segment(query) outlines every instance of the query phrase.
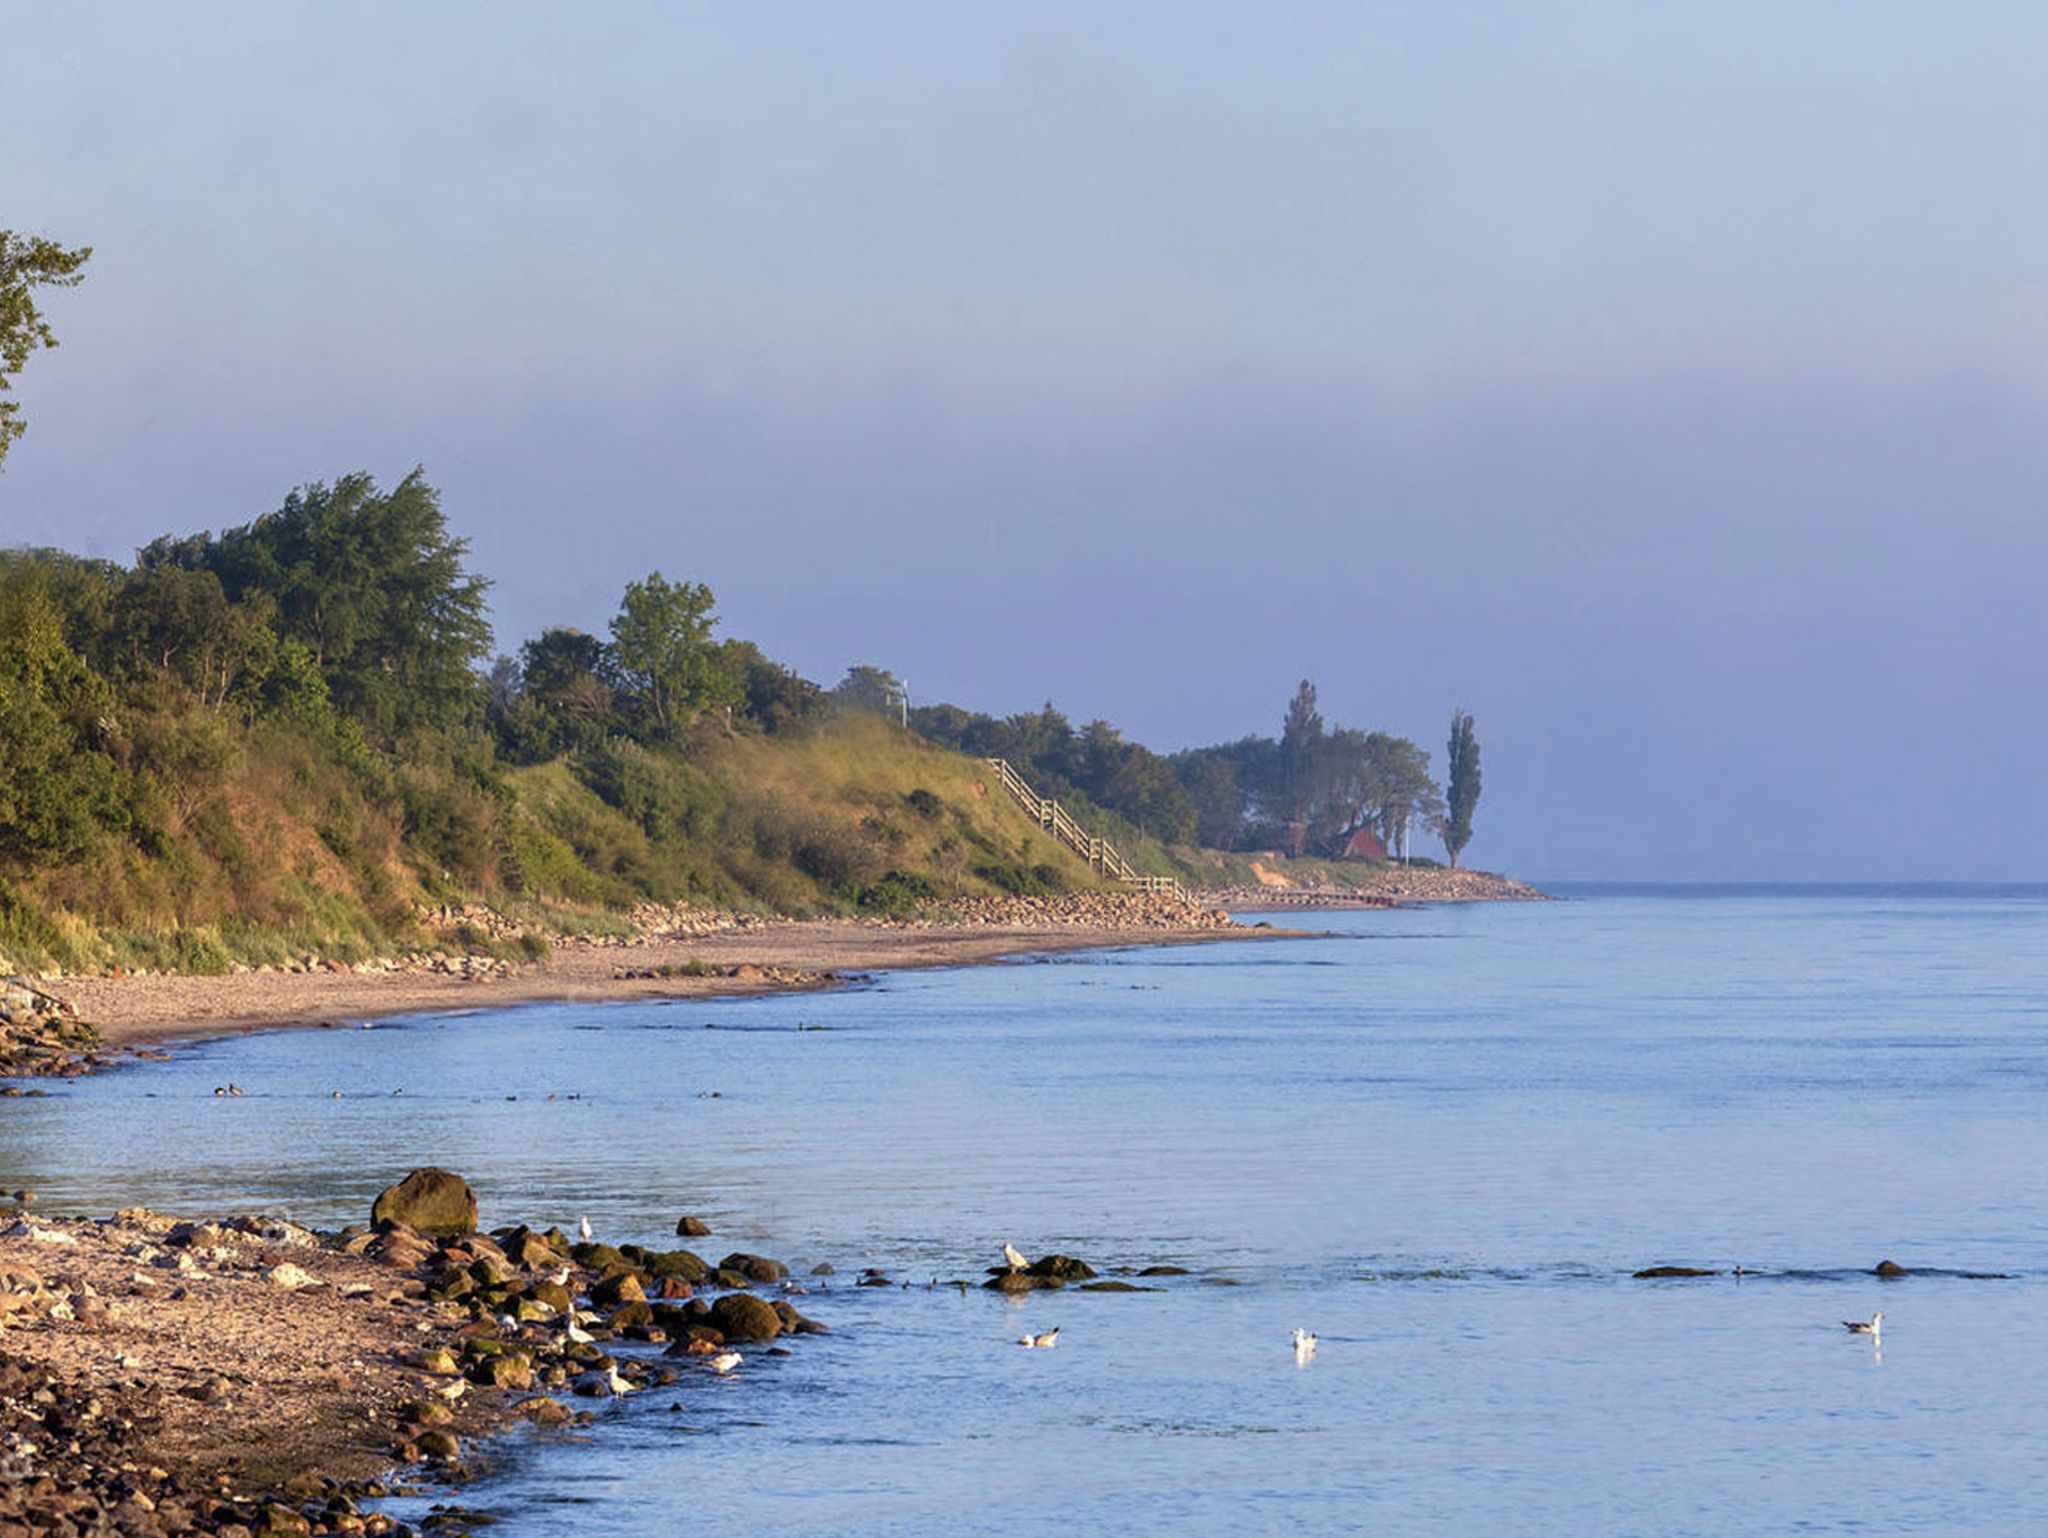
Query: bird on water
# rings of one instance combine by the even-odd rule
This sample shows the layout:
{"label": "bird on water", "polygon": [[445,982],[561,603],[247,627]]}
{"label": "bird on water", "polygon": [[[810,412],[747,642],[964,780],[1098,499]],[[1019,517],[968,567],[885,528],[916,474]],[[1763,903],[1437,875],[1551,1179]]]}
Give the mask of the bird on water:
{"label": "bird on water", "polygon": [[1842,1321],[1844,1328],[1852,1333],[1877,1337],[1881,1335],[1882,1312],[1876,1312],[1869,1321]]}
{"label": "bird on water", "polygon": [[739,1352],[728,1350],[710,1358],[709,1364],[719,1376],[728,1375],[741,1365],[743,1358]]}
{"label": "bird on water", "polygon": [[1061,1327],[1056,1327],[1050,1331],[1036,1334],[1027,1334],[1018,1338],[1018,1345],[1028,1349],[1050,1349],[1056,1346]]}
{"label": "bird on water", "polygon": [[1318,1343],[1318,1337],[1312,1333],[1297,1327],[1292,1332],[1293,1349],[1297,1362],[1305,1362],[1315,1355]]}

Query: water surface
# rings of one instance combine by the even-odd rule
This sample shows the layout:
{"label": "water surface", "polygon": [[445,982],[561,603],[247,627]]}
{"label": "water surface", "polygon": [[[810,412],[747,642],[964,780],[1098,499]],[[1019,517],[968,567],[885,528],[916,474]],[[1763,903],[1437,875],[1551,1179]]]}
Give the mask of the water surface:
{"label": "water surface", "polygon": [[[528,1439],[503,1476],[468,1495],[506,1514],[500,1533],[665,1534],[685,1520],[774,1533],[1929,1533],[2047,1531],[2048,1301],[2048,894],[2038,890],[1626,890],[1550,904],[1309,915],[1323,939],[1124,952],[893,978],[846,994],[718,1003],[550,1006],[222,1040],[0,1111],[0,1183],[35,1185],[50,1210],[266,1208],[322,1225],[361,1219],[371,1193],[415,1163],[442,1162],[473,1180],[489,1221],[590,1219],[607,1238],[662,1242],[686,1210],[718,1230],[699,1250],[751,1249],[842,1273],[802,1304],[835,1332],[721,1381],[638,1395],[606,1413],[594,1446]],[[1005,1240],[1115,1268],[1174,1262],[1196,1273],[1140,1295],[1040,1295],[1024,1304],[926,1283],[979,1274]],[[1764,1269],[1759,1278],[1644,1283],[1627,1273],[1654,1262]],[[1866,1275],[1877,1260],[2011,1278]],[[1297,1370],[1286,1342],[1296,1324],[1323,1336],[1314,1365]],[[1836,1321],[1887,1313],[1882,1356]],[[884,1291],[844,1285],[865,1264],[918,1285]],[[1058,1324],[1056,1352],[1020,1352],[1015,1335]]]}

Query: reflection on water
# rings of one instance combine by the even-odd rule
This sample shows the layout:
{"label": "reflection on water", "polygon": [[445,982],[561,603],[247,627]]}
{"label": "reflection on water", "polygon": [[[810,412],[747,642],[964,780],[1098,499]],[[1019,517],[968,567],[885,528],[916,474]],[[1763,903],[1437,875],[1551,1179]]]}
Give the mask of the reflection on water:
{"label": "reflection on water", "polygon": [[[483,1499],[509,1513],[501,1532],[670,1533],[683,1513],[765,1532],[1516,1532],[2015,1531],[2048,1507],[2033,1431],[2048,1423],[2043,1045],[2048,1045],[2048,904],[2038,895],[1733,894],[1684,900],[1646,893],[1549,906],[1327,915],[1325,941],[1110,955],[895,979],[853,993],[737,1003],[560,1007],[228,1039],[0,1111],[0,1185],[34,1185],[49,1210],[264,1208],[323,1225],[362,1219],[371,1193],[415,1163],[446,1163],[477,1184],[489,1222],[591,1220],[605,1238],[660,1241],[688,1211],[713,1223],[702,1250],[749,1249],[840,1269],[805,1305],[836,1332],[725,1381],[700,1378],[608,1408],[594,1447],[533,1441]],[[1041,1294],[1019,1301],[929,1283],[979,1275],[1005,1241],[1113,1267],[1185,1266],[1136,1294]],[[1885,1309],[1883,1350],[1840,1326]],[[1722,1271],[1719,1277],[1634,1280],[1655,1263]],[[913,1285],[881,1290],[846,1285],[867,1264]],[[1017,1335],[1059,1327],[1057,1351],[1019,1351]],[[1303,1371],[1289,1345],[1296,1326],[1321,1337]],[[1868,1273],[1881,1258],[1930,1273],[1884,1282]]]}

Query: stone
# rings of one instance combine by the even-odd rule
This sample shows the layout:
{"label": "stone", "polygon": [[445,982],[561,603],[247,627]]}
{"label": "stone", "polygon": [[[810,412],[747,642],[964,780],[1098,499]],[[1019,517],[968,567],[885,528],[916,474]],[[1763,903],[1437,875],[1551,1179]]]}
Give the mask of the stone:
{"label": "stone", "polygon": [[710,1273],[712,1268],[699,1256],[683,1248],[651,1255],[645,1265],[650,1277],[657,1280],[673,1277],[692,1284],[701,1283]]}
{"label": "stone", "polygon": [[1191,1274],[1187,1268],[1165,1264],[1146,1266],[1137,1273],[1140,1277],[1171,1276],[1178,1276]]}
{"label": "stone", "polygon": [[529,1361],[523,1356],[507,1352],[481,1358],[472,1365],[467,1376],[471,1382],[480,1386],[522,1390],[531,1389],[533,1382],[533,1373]]}
{"label": "stone", "polygon": [[629,1269],[606,1276],[590,1288],[590,1296],[594,1308],[609,1309],[628,1303],[646,1303],[647,1296],[639,1276]]}
{"label": "stone", "polygon": [[710,1322],[728,1341],[767,1341],[782,1333],[783,1321],[772,1304],[750,1293],[734,1292],[719,1297],[712,1305]]}
{"label": "stone", "polygon": [[675,1230],[677,1237],[708,1237],[712,1231],[708,1225],[695,1216],[685,1215],[679,1219]]}
{"label": "stone", "polygon": [[1679,1266],[1666,1265],[1646,1268],[1632,1273],[1636,1279],[1658,1279],[1707,1277],[1720,1275],[1719,1271]]}
{"label": "stone", "polygon": [[1065,1255],[1055,1254],[1036,1261],[1028,1269],[1031,1275],[1063,1281],[1088,1280],[1097,1277],[1097,1272],[1085,1262]]}
{"label": "stone", "polygon": [[1008,1293],[1022,1293],[1037,1290],[1058,1289],[1066,1284],[1060,1279],[1026,1272],[1006,1272],[996,1275],[984,1284],[985,1289]]}
{"label": "stone", "polygon": [[304,1287],[321,1285],[320,1280],[296,1264],[285,1262],[271,1268],[264,1274],[270,1285],[281,1290],[296,1290]]}
{"label": "stone", "polygon": [[736,1251],[724,1258],[719,1264],[719,1270],[738,1272],[754,1282],[771,1283],[785,1279],[789,1274],[787,1266],[768,1258]]}
{"label": "stone", "polygon": [[1886,1259],[1879,1262],[1873,1269],[1873,1274],[1883,1277],[1902,1277],[1910,1275],[1910,1270],[1890,1260]]}
{"label": "stone", "polygon": [[380,1193],[372,1208],[371,1221],[373,1226],[388,1219],[402,1222],[419,1234],[437,1237],[459,1237],[475,1232],[477,1216],[476,1194],[462,1177],[432,1166],[413,1170],[404,1180]]}
{"label": "stone", "polygon": [[439,1428],[431,1428],[421,1432],[415,1440],[415,1444],[422,1456],[441,1462],[453,1461],[460,1456],[460,1441],[454,1434]]}

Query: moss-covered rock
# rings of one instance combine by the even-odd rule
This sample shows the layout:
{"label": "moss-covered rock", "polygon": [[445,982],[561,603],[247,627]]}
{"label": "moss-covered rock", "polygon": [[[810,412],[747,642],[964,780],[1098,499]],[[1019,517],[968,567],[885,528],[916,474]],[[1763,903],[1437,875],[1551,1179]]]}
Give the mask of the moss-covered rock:
{"label": "moss-covered rock", "polygon": [[789,1274],[788,1268],[782,1263],[765,1257],[736,1251],[719,1262],[720,1271],[737,1271],[754,1282],[772,1283],[786,1278]]}
{"label": "moss-covered rock", "polygon": [[647,1264],[647,1274],[655,1280],[673,1277],[692,1284],[701,1283],[712,1269],[701,1257],[686,1249],[676,1249],[654,1255]]}
{"label": "moss-covered rock", "polygon": [[772,1304],[750,1293],[735,1292],[719,1297],[711,1306],[711,1324],[729,1340],[744,1341],[767,1341],[782,1333],[783,1321]]}
{"label": "moss-covered rock", "polygon": [[370,1213],[372,1226],[390,1219],[404,1224],[420,1235],[432,1237],[459,1237],[476,1231],[477,1203],[474,1191],[459,1175],[434,1167],[424,1167],[411,1171],[403,1180],[381,1192]]}
{"label": "moss-covered rock", "polygon": [[1063,1282],[1094,1279],[1098,1273],[1084,1261],[1060,1254],[1054,1254],[1034,1262],[1028,1269],[1030,1274]]}

